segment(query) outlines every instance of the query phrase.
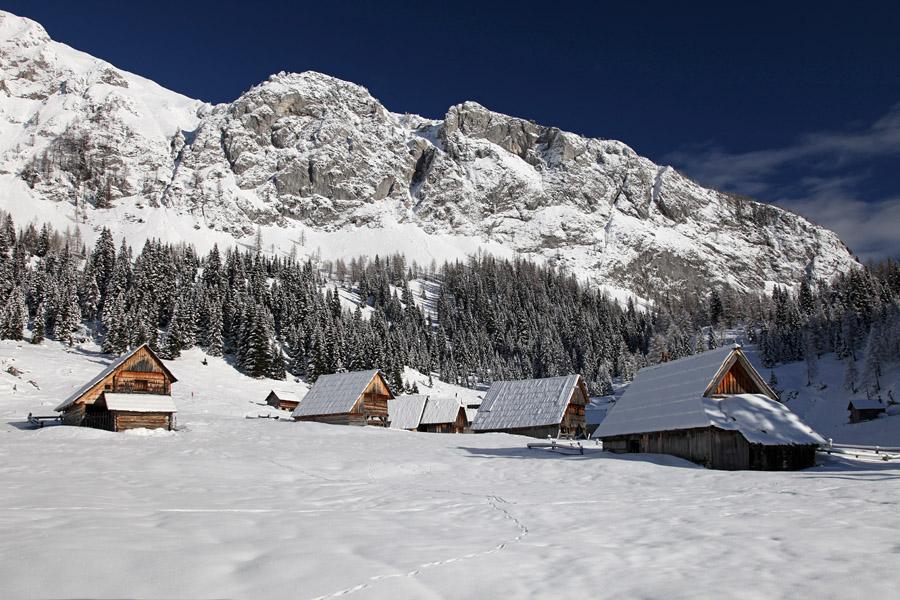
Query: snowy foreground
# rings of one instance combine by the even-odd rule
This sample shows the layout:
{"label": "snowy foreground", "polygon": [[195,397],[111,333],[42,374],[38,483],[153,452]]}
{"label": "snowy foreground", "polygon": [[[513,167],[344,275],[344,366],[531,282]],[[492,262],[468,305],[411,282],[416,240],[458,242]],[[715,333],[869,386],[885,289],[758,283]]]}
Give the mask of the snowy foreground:
{"label": "snowy foreground", "polygon": [[[900,510],[900,464],[860,463],[824,458],[818,468],[793,473],[715,472],[667,456],[614,456],[589,447],[584,456],[562,456],[526,449],[527,438],[504,435],[445,435],[244,418],[273,411],[259,404],[271,387],[304,391],[298,383],[248,380],[217,359],[204,366],[196,350],[169,364],[180,381],[174,385],[180,431],[115,433],[59,426],[33,430],[21,425],[29,411],[46,414],[107,362],[91,352],[0,341],[0,574],[4,598],[327,598],[347,594],[354,598],[538,598],[561,597],[671,598],[889,598],[900,590]],[[17,378],[5,371],[11,364],[23,372]]]}

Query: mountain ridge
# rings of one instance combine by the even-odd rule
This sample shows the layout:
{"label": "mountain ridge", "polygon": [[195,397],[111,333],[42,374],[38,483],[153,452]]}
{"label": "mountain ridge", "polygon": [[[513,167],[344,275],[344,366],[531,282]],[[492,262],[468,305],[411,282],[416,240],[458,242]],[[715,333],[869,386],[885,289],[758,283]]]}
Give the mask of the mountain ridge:
{"label": "mountain ridge", "polygon": [[557,264],[594,283],[646,297],[665,291],[689,291],[727,284],[741,291],[767,291],[774,285],[793,285],[803,277],[826,278],[857,265],[835,234],[788,211],[703,187],[669,167],[654,164],[622,142],[582,136],[489,110],[474,101],[451,106],[442,120],[390,112],[362,86],[316,72],[274,74],[232,102],[215,106],[185,97],[52,40],[38,23],[0,12],[0,126],[0,178],[12,188],[0,200],[23,215],[59,212],[59,202],[67,206],[72,226],[111,227],[120,235],[149,237],[156,228],[173,237],[229,236],[240,242],[263,228],[276,251],[288,252],[298,237],[315,236],[328,256],[359,246],[346,240],[380,231],[396,246],[415,252],[443,240],[461,254],[492,250]]}

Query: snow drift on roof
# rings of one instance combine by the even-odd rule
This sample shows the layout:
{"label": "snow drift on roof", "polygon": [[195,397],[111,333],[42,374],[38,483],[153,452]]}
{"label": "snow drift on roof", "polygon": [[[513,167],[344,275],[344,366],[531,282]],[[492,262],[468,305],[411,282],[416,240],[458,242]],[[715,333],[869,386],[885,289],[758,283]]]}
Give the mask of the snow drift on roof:
{"label": "snow drift on roof", "polygon": [[419,426],[421,417],[425,406],[427,396],[423,395],[411,395],[407,396],[402,396],[388,401],[388,410],[390,427],[396,429],[404,429],[408,430],[415,429]]}
{"label": "snow drift on roof", "polygon": [[707,398],[703,396],[735,350],[731,348],[719,348],[708,352],[641,369],[635,379],[598,427],[592,437],[597,438],[621,435],[711,427],[740,431],[751,443],[772,444],[801,444],[822,443],[823,439],[779,402],[762,394],[741,394],[721,399]]}
{"label": "snow drift on roof", "polygon": [[320,376],[292,413],[292,417],[312,416],[349,413],[374,377],[378,374],[378,370],[364,371],[324,375]]}
{"label": "snow drift on roof", "polygon": [[874,399],[851,399],[848,406],[851,405],[858,410],[886,410],[887,406],[876,398]]}
{"label": "snow drift on roof", "polygon": [[494,382],[488,390],[472,424],[472,430],[488,431],[541,426],[561,423],[568,403],[580,379],[579,374],[560,377],[530,380]]}
{"label": "snow drift on roof", "polygon": [[108,410],[113,411],[144,412],[153,412],[172,413],[177,412],[174,402],[171,396],[167,395],[149,394],[130,394],[114,393],[104,392],[103,397]]}

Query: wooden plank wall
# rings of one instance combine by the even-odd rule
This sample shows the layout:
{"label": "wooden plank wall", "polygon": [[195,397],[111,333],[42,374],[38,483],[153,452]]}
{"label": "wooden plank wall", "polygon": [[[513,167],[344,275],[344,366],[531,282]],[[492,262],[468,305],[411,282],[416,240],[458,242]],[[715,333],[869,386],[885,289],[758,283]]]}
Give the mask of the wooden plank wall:
{"label": "wooden plank wall", "polygon": [[739,362],[735,362],[726,374],[712,395],[731,395],[749,393],[762,393],[762,391],[753,381]]}
{"label": "wooden plank wall", "polygon": [[133,412],[117,411],[113,413],[114,417],[114,431],[122,431],[130,429],[142,428],[155,429],[157,428],[170,429],[171,421],[169,413],[141,413]]}

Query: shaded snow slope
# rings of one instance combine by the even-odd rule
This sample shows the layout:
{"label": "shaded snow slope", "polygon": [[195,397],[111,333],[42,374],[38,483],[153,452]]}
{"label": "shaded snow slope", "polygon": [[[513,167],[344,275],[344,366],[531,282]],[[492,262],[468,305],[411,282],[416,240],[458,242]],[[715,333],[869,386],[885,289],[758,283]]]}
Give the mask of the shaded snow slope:
{"label": "shaded snow slope", "polygon": [[[710,471],[670,457],[608,455],[588,446],[584,456],[561,456],[525,448],[529,439],[502,434],[446,435],[244,418],[245,413],[288,413],[261,406],[273,382],[242,377],[219,358],[201,364],[202,354],[193,350],[168,364],[180,379],[173,387],[180,430],[175,432],[137,430],[120,434],[60,426],[34,430],[20,425],[30,410],[48,411],[109,361],[88,350],[68,350],[51,342],[39,347],[2,341],[0,345],[0,568],[6,598],[82,597],[277,598],[536,598],[577,596],[673,598],[892,597],[900,583],[894,560],[900,517],[893,502],[900,491],[900,471],[895,464],[858,465],[834,460],[807,471],[784,473]],[[279,381],[278,388],[303,393],[304,385]],[[20,379],[4,371],[11,364],[23,371]]]}
{"label": "shaded snow slope", "polygon": [[211,106],[186,98],[49,39],[37,23],[0,12],[0,126],[0,207],[11,212],[18,223],[50,220],[61,230],[78,225],[89,242],[102,225],[139,247],[147,237],[192,241],[203,251],[215,242],[247,241],[262,227],[266,249],[338,257],[399,251],[420,262],[458,258],[481,251],[558,263],[584,279],[644,297],[666,290],[690,291],[724,283],[746,290],[770,289],[775,283],[791,285],[805,275],[827,278],[856,264],[835,234],[782,209],[701,187],[670,168],[656,165],[619,141],[586,138],[494,112],[470,101],[450,108],[442,121],[390,112],[363,87],[315,72],[275,74],[231,103]]}

